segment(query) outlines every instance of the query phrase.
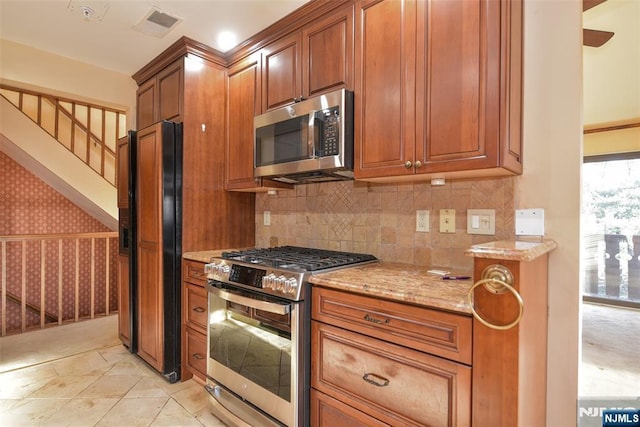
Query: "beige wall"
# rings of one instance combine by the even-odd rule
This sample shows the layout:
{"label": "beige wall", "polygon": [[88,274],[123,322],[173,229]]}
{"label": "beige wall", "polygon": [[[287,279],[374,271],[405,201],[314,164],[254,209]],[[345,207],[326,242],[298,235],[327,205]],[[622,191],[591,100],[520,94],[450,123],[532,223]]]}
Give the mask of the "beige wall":
{"label": "beige wall", "polygon": [[524,129],[524,173],[518,180],[519,208],[545,208],[546,236],[558,242],[558,248],[550,254],[549,287],[548,365],[547,426],[576,426],[576,407],[580,334],[580,298],[581,290],[579,270],[580,220],[580,181],[582,130],[582,48],[581,44],[582,12],[580,0],[554,1],[533,0],[525,1]]}
{"label": "beige wall", "polygon": [[0,79],[3,83],[29,89],[45,91],[55,95],[127,110],[127,128],[133,128],[137,86],[130,76],[52,54],[4,39],[0,39]]}

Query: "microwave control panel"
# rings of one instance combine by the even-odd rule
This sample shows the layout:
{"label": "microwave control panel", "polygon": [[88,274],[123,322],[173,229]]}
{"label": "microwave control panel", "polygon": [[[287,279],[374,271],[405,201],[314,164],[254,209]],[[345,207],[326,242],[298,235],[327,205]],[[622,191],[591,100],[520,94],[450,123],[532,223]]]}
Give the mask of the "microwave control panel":
{"label": "microwave control panel", "polygon": [[338,107],[334,107],[324,112],[322,145],[321,150],[323,156],[331,156],[339,154],[339,111]]}

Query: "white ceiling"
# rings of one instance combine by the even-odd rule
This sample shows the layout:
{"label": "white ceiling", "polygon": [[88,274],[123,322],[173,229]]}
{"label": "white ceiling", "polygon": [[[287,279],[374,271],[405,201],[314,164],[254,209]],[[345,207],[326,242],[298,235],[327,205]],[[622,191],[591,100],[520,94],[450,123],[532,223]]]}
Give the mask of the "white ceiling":
{"label": "white ceiling", "polygon": [[584,81],[584,121],[586,125],[604,124],[620,122],[640,121],[640,0],[609,0],[584,12],[583,17],[583,28],[611,31],[615,33],[611,40],[599,48],[583,47]]}
{"label": "white ceiling", "polygon": [[[130,75],[136,72],[183,35],[219,50],[224,50],[217,42],[218,32],[231,31],[237,33],[237,43],[241,42],[298,8],[309,0],[185,0],[181,1],[145,0],[114,0],[106,1],[84,0],[0,0],[0,38],[6,39],[48,52]],[[162,38],[145,35],[132,29],[153,7],[184,20]],[[90,7],[95,13],[89,20],[85,20],[82,11],[82,6]]]}

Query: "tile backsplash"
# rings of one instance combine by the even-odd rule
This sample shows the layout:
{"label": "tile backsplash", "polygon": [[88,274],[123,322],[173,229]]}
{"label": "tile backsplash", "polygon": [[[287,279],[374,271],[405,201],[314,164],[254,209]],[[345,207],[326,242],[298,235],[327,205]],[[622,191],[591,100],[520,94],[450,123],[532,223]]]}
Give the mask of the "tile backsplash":
{"label": "tile backsplash", "polygon": [[[448,181],[442,186],[432,186],[428,183],[384,184],[355,181],[344,181],[299,185],[292,190],[281,190],[275,195],[260,193],[256,195],[256,247],[291,245],[370,253],[385,261],[471,270],[473,259],[464,255],[464,250],[474,244],[514,238],[515,177],[491,179]],[[466,209],[496,209],[496,235],[469,235],[466,231]],[[439,209],[456,209],[456,232],[449,234],[439,233]],[[430,229],[428,233],[416,232],[416,210],[430,210]],[[265,211],[270,211],[270,225],[264,225],[263,216]]]}

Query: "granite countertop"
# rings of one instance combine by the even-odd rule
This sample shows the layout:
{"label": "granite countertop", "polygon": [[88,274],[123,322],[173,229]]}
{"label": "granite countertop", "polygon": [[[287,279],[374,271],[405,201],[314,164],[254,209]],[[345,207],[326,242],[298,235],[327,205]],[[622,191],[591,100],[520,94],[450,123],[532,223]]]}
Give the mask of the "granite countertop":
{"label": "granite countertop", "polygon": [[554,241],[550,240],[536,241],[527,241],[521,240],[517,241],[511,240],[504,240],[474,245],[465,251],[465,255],[480,258],[488,258],[502,260],[525,261],[530,261],[543,255],[555,249],[557,245]]}
{"label": "granite countertop", "polygon": [[[310,283],[334,289],[353,292],[374,297],[378,297],[470,315],[471,311],[467,299],[467,294],[473,283],[473,279],[463,280],[443,280],[442,276],[428,272],[431,268],[398,263],[379,262],[342,269],[331,272],[316,274],[311,276]],[[451,275],[461,275],[472,276],[472,272],[464,271],[451,271]]]}
{"label": "granite countertop", "polygon": [[184,259],[189,260],[207,263],[210,263],[212,257],[217,257],[221,256],[222,252],[228,249],[221,249],[219,250],[212,250],[202,251],[186,252],[182,255]]}

